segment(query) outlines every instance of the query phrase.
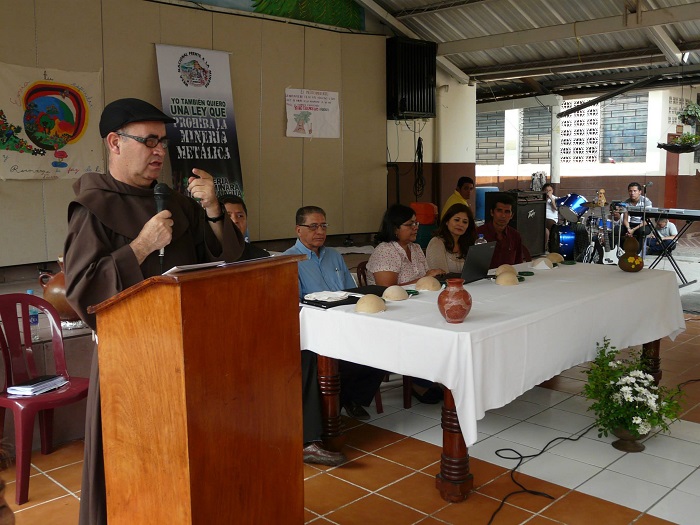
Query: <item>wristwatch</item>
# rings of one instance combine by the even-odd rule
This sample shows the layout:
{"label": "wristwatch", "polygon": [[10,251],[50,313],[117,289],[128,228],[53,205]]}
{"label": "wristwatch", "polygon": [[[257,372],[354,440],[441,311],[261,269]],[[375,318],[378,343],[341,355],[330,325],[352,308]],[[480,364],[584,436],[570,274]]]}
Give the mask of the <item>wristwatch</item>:
{"label": "wristwatch", "polygon": [[225,210],[223,206],[221,206],[221,213],[219,216],[213,217],[214,218],[208,216],[205,211],[205,216],[207,221],[214,223],[221,221],[225,218],[226,215]]}

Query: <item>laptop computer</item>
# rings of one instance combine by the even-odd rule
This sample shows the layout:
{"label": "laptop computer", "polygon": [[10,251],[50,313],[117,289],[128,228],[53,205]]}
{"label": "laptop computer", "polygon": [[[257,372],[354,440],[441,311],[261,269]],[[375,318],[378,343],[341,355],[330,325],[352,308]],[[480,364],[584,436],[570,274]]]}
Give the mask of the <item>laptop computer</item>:
{"label": "laptop computer", "polygon": [[487,277],[493,255],[495,250],[496,241],[473,245],[469,248],[461,274],[459,273],[449,273],[437,277],[440,282],[444,282],[447,278],[459,278],[463,279],[465,283],[470,283]]}

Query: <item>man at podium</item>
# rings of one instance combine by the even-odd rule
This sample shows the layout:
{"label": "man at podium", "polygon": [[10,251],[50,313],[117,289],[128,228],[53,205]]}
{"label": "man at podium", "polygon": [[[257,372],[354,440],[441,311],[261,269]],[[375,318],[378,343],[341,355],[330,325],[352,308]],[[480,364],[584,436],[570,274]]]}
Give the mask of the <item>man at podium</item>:
{"label": "man at podium", "polygon": [[[114,101],[106,106],[101,116],[99,129],[108,153],[108,174],[87,173],[80,177],[73,186],[76,196],[67,209],[69,224],[64,253],[67,299],[85,322],[95,330],[95,316],[87,313],[87,309],[150,277],[161,274],[163,270],[176,266],[223,260],[234,263],[243,251],[243,235],[226,216],[217,199],[212,176],[202,170],[194,169],[187,188],[192,198],[166,190],[155,195],[154,188],[161,172],[168,143],[164,123],[174,123],[173,119],[145,101],[129,98]],[[102,525],[107,523],[106,497],[102,448],[98,361],[96,352],[93,357],[87,406],[84,460],[79,524],[84,525]]]}

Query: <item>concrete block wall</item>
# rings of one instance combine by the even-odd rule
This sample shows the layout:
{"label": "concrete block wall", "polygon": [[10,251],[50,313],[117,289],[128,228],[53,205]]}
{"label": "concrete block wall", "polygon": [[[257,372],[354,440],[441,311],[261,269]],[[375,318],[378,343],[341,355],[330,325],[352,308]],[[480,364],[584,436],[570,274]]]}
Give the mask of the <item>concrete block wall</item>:
{"label": "concrete block wall", "polygon": [[539,107],[535,108],[525,108],[521,113],[521,136],[520,163],[525,164],[549,164],[551,156],[551,113],[549,107]]}
{"label": "concrete block wall", "polygon": [[484,165],[489,164],[496,165],[503,164],[504,160],[505,112],[500,110],[499,112],[479,113],[476,117],[476,163]]}
{"label": "concrete block wall", "polygon": [[646,162],[647,135],[648,92],[622,95],[602,103],[600,108],[601,122],[600,142],[601,162],[608,162],[610,158],[617,162]]}

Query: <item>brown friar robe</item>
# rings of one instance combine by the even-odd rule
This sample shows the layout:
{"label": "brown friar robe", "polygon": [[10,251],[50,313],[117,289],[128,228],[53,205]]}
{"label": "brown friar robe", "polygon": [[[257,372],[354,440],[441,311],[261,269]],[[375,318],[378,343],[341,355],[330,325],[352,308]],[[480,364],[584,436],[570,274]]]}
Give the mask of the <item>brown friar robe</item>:
{"label": "brown friar robe", "polygon": [[[68,231],[64,251],[67,299],[86,323],[95,331],[95,316],[87,313],[87,308],[103,301],[149,277],[162,274],[159,252],[155,250],[140,266],[129,245],[138,235],[145,223],[157,212],[153,190],[134,187],[118,181],[108,174],[86,173],[77,180],[73,187],[76,194],[68,209]],[[163,270],[174,266],[222,260],[232,262],[237,260],[243,249],[243,237],[231,220],[224,220],[223,247],[205,219],[205,212],[197,202],[176,192],[171,192],[166,208],[171,211],[174,223],[172,241],[165,249]],[[80,525],[104,525],[107,521],[100,409],[98,359],[94,353],[87,404],[84,463],[81,492]]]}

